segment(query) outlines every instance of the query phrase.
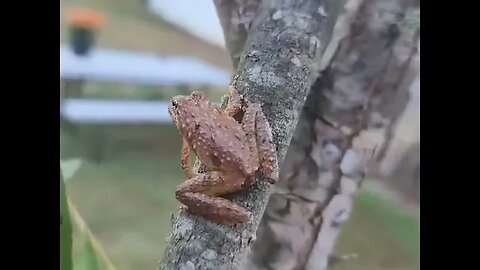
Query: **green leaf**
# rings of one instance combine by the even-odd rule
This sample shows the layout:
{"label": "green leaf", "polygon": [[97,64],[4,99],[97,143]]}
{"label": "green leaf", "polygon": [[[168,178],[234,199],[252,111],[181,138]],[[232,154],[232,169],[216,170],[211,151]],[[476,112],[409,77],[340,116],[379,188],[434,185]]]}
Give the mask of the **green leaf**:
{"label": "green leaf", "polygon": [[[92,269],[93,266],[98,267],[103,270],[103,266],[109,270],[114,270],[116,269],[111,262],[102,247],[98,240],[92,233],[74,205],[70,200],[69,203],[69,208],[70,214],[72,218],[73,223],[78,230],[80,234],[80,239],[83,239],[84,249],[82,254],[81,259],[75,259],[74,265],[74,269]],[[78,239],[74,242],[78,243]]]}
{"label": "green leaf", "polygon": [[99,263],[96,252],[95,252],[89,237],[87,236],[89,235],[84,235],[84,248],[79,258],[75,261],[74,270],[100,270]]}
{"label": "green leaf", "polygon": [[72,229],[70,215],[68,208],[67,196],[62,174],[62,169],[60,169],[60,223],[60,258],[61,270],[72,270]]}
{"label": "green leaf", "polygon": [[61,162],[61,166],[63,171],[63,175],[65,180],[66,181],[72,178],[75,173],[80,167],[82,163],[81,159],[70,159],[62,161]]}

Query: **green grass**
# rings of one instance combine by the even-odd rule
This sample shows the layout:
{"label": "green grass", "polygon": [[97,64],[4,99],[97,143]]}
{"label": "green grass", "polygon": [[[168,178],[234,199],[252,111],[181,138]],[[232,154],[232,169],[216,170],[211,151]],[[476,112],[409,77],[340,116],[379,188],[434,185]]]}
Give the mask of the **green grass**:
{"label": "green grass", "polygon": [[175,165],[169,159],[153,159],[147,162],[139,156],[129,155],[131,156],[100,164],[86,163],[68,184],[69,194],[93,232],[102,243],[108,255],[116,266],[120,269],[153,269],[164,247],[164,240],[168,235],[170,228],[170,213],[176,210],[177,205],[172,194],[176,186],[180,183],[179,171],[174,169]]}
{"label": "green grass", "polygon": [[337,255],[353,253],[358,254],[359,258],[343,262],[333,269],[337,270],[350,270],[357,269],[362,270],[407,269],[412,270],[419,269],[419,246],[420,240],[419,219],[411,214],[405,212],[391,202],[382,198],[376,194],[368,191],[362,190],[359,194],[356,201],[354,210],[349,221],[344,225],[343,230],[337,245]]}
{"label": "green grass", "polygon": [[420,252],[418,243],[420,239],[420,226],[418,218],[415,217],[402,211],[390,201],[381,198],[377,195],[371,192],[365,192],[362,193],[357,202],[358,207],[369,208],[373,210],[369,212],[373,219],[383,220],[385,224],[384,227],[388,233],[396,236],[399,241],[399,244],[414,257],[419,261],[419,256]]}
{"label": "green grass", "polygon": [[[163,251],[165,240],[170,231],[170,214],[177,210],[178,205],[174,198],[175,187],[183,180],[179,162],[180,140],[174,127],[170,125],[138,127],[134,126],[114,127],[103,126],[101,130],[108,139],[104,145],[106,149],[104,160],[99,163],[91,161],[87,156],[92,146],[90,139],[101,129],[89,126],[80,127],[75,136],[61,133],[62,158],[82,156],[85,162],[77,173],[67,184],[68,193],[93,232],[102,243],[109,257],[119,270],[136,269],[154,269]],[[357,253],[359,258],[339,263],[334,270],[382,270],[419,269],[419,223],[418,219],[405,213],[389,201],[383,199],[368,191],[363,191],[359,194],[352,217],[344,226],[337,247],[336,254]],[[77,258],[79,247],[74,242],[74,253]]]}
{"label": "green grass", "polygon": [[[105,248],[107,254],[118,269],[154,269],[163,249],[166,238],[170,230],[170,214],[178,209],[173,194],[176,186],[182,181],[180,167],[178,161],[179,141],[173,138],[174,127],[169,126],[164,127],[143,127],[139,133],[137,127],[102,127],[104,134],[109,138],[104,159],[99,163],[93,161],[88,157],[89,150],[92,146],[87,139],[100,130],[93,127],[80,127],[75,136],[62,133],[61,140],[62,158],[80,156],[83,160],[83,164],[72,179],[67,182],[68,194],[93,232]],[[74,257],[78,259],[81,246],[79,241],[74,241]],[[78,235],[74,235],[74,239],[78,239]]]}

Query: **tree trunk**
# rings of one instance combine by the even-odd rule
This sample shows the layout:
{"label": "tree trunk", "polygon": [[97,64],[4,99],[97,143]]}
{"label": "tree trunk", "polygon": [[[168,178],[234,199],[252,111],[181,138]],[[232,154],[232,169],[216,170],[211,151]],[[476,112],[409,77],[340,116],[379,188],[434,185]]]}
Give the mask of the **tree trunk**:
{"label": "tree trunk", "polygon": [[[306,98],[311,86],[317,77],[320,66],[320,59],[331,34],[331,28],[328,22],[328,7],[325,1],[303,0],[273,0],[262,2],[249,26],[247,39],[232,84],[239,92],[252,101],[261,103],[264,112],[270,124],[277,149],[278,160],[281,161],[285,155]],[[255,185],[245,191],[233,196],[233,200],[252,212],[252,222],[244,225],[230,226],[217,225],[182,211],[172,222],[172,233],[168,240],[164,255],[159,265],[159,269],[238,269],[247,249],[254,241],[257,228],[270,195],[270,187],[264,179],[259,176]]]}
{"label": "tree trunk", "polygon": [[419,51],[412,59],[409,71],[415,75],[415,79],[408,84],[406,83],[402,86],[408,89],[409,101],[404,112],[396,117],[396,121],[392,123],[387,132],[390,136],[384,147],[384,154],[381,158],[379,171],[382,177],[386,179],[395,178],[395,171],[397,170],[397,166],[404,155],[413,144],[419,143],[419,131],[420,125],[419,121],[420,107],[419,92],[420,94],[420,72],[419,68],[420,62],[420,55]]}
{"label": "tree trunk", "polygon": [[[414,97],[415,93],[408,89],[412,89],[415,79],[412,83],[412,76],[419,76],[419,52],[415,51],[416,47],[413,47],[411,52],[409,54],[409,59],[406,63],[406,65],[399,70],[399,77],[407,78],[393,87],[402,89],[397,91],[396,97],[392,99],[392,102],[385,107],[389,109],[385,114],[389,121],[385,130],[385,140],[381,148],[379,149],[377,157],[377,162],[382,163],[393,141],[395,133],[395,129],[402,116],[402,115],[411,104],[416,102]],[[404,28],[410,25],[405,25],[403,30],[409,30]],[[411,15],[415,16],[415,11]],[[408,16],[406,20],[409,20]],[[419,32],[417,32],[418,36]]]}
{"label": "tree trunk", "polygon": [[406,87],[396,87],[400,84],[409,85],[414,78],[412,74],[398,71],[409,65],[411,52],[417,42],[417,26],[405,25],[404,15],[408,6],[406,2],[397,0],[375,0],[359,1],[346,1],[344,13],[339,19],[331,43],[335,53],[311,91],[297,126],[285,159],[281,165],[280,180],[273,192],[258,230],[257,239],[244,265],[244,269],[310,269],[321,270],[327,268],[340,232],[340,225],[347,220],[352,209],[354,197],[366,173],[367,164],[376,142],[369,142],[368,131],[379,123],[387,123],[392,114],[390,106],[399,96],[406,95]]}
{"label": "tree trunk", "polygon": [[223,29],[226,46],[230,54],[235,69],[237,67],[247,39],[247,33],[255,16],[260,4],[260,0],[214,0],[218,16]]}

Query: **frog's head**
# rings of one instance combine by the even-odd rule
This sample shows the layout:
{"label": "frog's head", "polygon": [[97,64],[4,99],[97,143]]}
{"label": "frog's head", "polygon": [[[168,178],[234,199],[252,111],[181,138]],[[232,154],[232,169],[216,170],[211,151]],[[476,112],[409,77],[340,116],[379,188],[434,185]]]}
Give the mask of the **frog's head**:
{"label": "frog's head", "polygon": [[203,100],[205,97],[202,92],[194,91],[188,96],[176,96],[171,99],[168,109],[170,115],[172,119],[179,128],[180,124],[185,122],[185,120],[192,117],[192,108],[197,107],[199,101]]}
{"label": "frog's head", "polygon": [[170,116],[174,122],[177,126],[179,121],[182,117],[182,113],[186,108],[186,106],[185,106],[188,101],[188,96],[176,96],[171,99],[168,109],[168,111]]}

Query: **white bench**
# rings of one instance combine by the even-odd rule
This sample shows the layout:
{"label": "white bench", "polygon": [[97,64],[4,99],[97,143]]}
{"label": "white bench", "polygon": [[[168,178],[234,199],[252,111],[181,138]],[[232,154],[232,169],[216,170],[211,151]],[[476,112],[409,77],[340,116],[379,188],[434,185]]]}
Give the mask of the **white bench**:
{"label": "white bench", "polygon": [[168,102],[164,101],[120,101],[73,99],[64,99],[61,103],[60,108],[61,118],[67,122],[63,123],[65,130],[70,132],[70,134],[75,134],[77,124],[94,125],[98,127],[88,136],[89,146],[87,147],[91,160],[98,162],[103,160],[107,148],[108,140],[104,132],[103,124],[114,125],[134,125],[157,124],[172,123],[168,113]]}
{"label": "white bench", "polygon": [[168,112],[168,102],[164,101],[122,101],[74,99],[66,99],[62,101],[60,108],[62,117],[72,123],[85,124],[101,124],[105,123],[114,124],[138,124],[161,123],[166,123],[171,122]]}
{"label": "white bench", "polygon": [[137,52],[133,52],[118,50],[95,48],[85,57],[80,57],[74,54],[70,47],[60,47],[60,79],[111,82],[139,85],[169,86],[186,85],[201,85],[225,88],[228,84],[230,80],[230,75],[228,71],[220,69],[208,64],[190,57],[171,56],[163,57],[157,55]]}

